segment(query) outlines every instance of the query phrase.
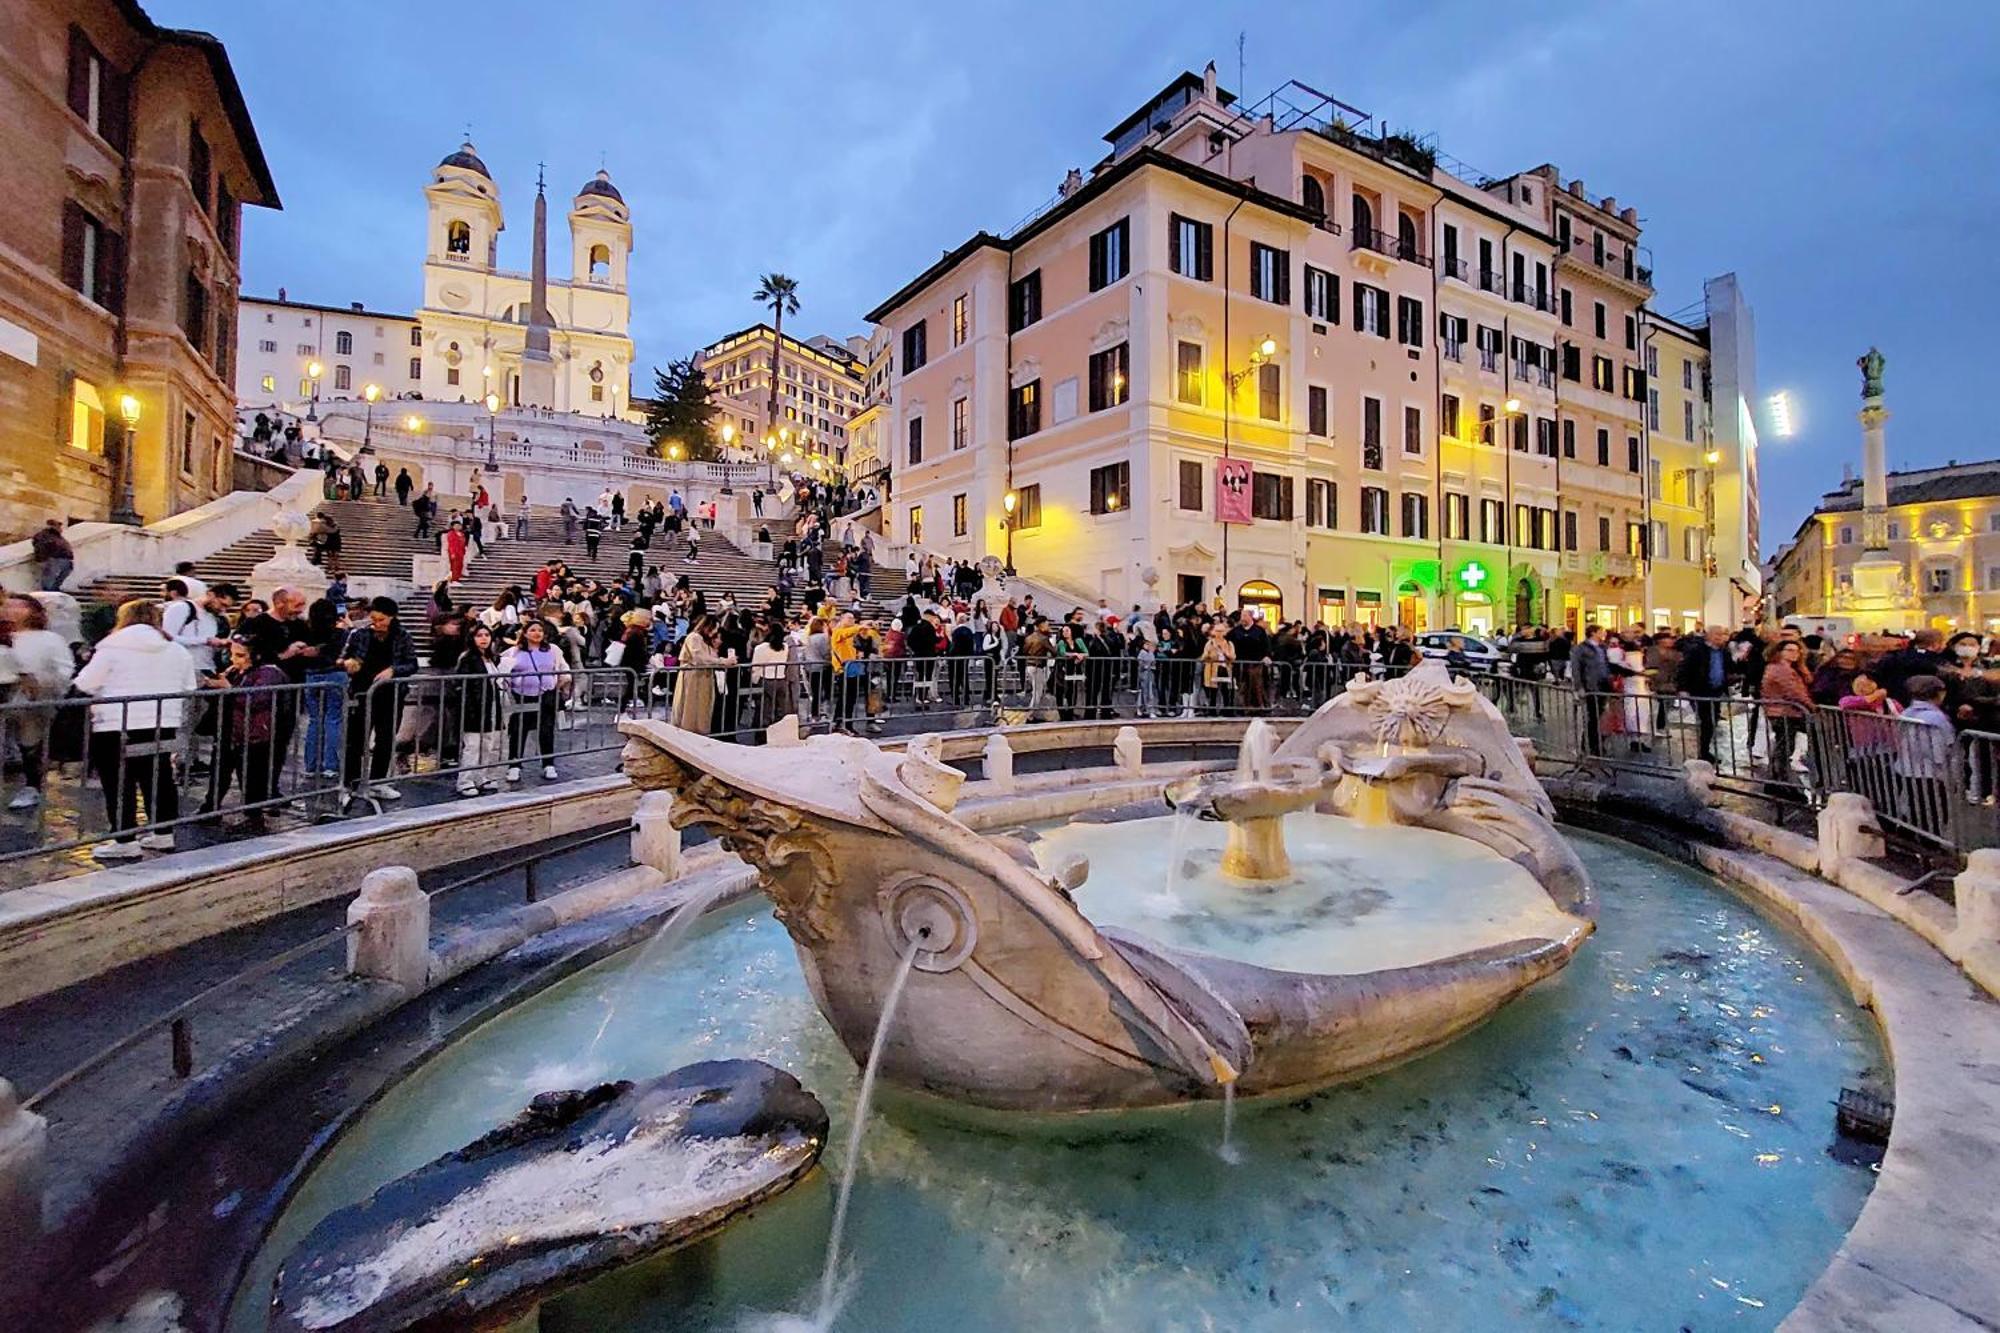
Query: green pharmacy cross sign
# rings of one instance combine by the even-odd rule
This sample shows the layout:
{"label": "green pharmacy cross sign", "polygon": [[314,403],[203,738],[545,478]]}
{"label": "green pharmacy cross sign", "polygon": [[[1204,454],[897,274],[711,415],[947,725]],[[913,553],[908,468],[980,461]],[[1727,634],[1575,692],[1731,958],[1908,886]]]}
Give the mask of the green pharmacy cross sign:
{"label": "green pharmacy cross sign", "polygon": [[1456,577],[1461,586],[1468,591],[1477,592],[1490,576],[1483,564],[1475,560],[1466,562],[1457,572]]}

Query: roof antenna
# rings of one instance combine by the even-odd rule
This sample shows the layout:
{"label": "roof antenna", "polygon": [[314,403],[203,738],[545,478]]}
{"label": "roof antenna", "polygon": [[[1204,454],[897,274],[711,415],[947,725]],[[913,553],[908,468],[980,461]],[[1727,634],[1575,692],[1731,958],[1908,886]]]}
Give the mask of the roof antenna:
{"label": "roof antenna", "polygon": [[468,120],[465,124],[464,141],[470,143],[472,140],[472,123]]}
{"label": "roof antenna", "polygon": [[1245,52],[1246,34],[1244,30],[1239,30],[1238,45],[1239,67],[1239,96],[1247,93],[1247,84],[1245,76]]}

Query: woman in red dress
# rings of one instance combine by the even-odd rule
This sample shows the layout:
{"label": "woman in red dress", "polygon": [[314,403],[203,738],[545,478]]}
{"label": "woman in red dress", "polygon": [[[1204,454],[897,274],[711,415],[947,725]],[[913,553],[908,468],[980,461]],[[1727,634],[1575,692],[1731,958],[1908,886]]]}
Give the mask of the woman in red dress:
{"label": "woman in red dress", "polygon": [[467,543],[466,538],[461,521],[453,519],[446,533],[444,541],[445,551],[448,558],[451,582],[463,582]]}

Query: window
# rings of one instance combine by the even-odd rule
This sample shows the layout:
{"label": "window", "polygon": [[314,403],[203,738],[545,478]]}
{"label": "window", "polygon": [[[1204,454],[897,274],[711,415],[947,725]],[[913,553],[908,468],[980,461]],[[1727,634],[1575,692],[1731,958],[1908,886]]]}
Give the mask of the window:
{"label": "window", "polygon": [[1416,455],[1423,453],[1423,425],[1421,408],[1411,405],[1406,405],[1404,415],[1403,449],[1406,454]]}
{"label": "window", "polygon": [[1496,498],[1487,497],[1480,500],[1480,541],[1485,544],[1498,545],[1504,543],[1504,510],[1502,501]]}
{"label": "window", "polygon": [[1443,497],[1443,509],[1444,537],[1448,540],[1465,540],[1469,537],[1470,511],[1469,496],[1461,492],[1448,492]]}
{"label": "window", "polygon": [[1429,536],[1428,525],[1428,496],[1417,492],[1403,492],[1402,497],[1402,537],[1424,539]]}
{"label": "window", "polygon": [[1660,431],[1660,403],[1658,389],[1647,389],[1647,407],[1648,429],[1654,431]]}
{"label": "window", "polygon": [[1574,420],[1565,418],[1561,423],[1562,445],[1562,456],[1567,459],[1574,459],[1576,455],[1576,424]]}
{"label": "window", "polygon": [[209,148],[197,125],[191,123],[189,127],[189,146],[188,169],[190,186],[199,207],[206,213],[210,208],[211,194],[211,156]]}
{"label": "window", "polygon": [[1309,478],[1306,482],[1306,523],[1309,528],[1333,529],[1337,527],[1337,489],[1335,483],[1327,479]]}
{"label": "window", "polygon": [[1901,540],[1901,524],[1891,519],[1887,524],[1887,540],[1896,541]]}
{"label": "window", "polygon": [[1090,512],[1096,515],[1123,512],[1129,508],[1129,462],[1121,461],[1092,469],[1090,476]]}
{"label": "window", "polygon": [[968,297],[963,293],[954,298],[952,310],[952,345],[957,348],[965,343],[968,333]]}
{"label": "window", "polygon": [[1258,367],[1258,414],[1261,419],[1275,421],[1282,419],[1281,367],[1274,362],[1266,362]]}
{"label": "window", "polygon": [[408,376],[412,381],[421,380],[421,357],[410,357],[408,365]]}
{"label": "window", "polygon": [[1607,307],[1603,301],[1594,302],[1594,333],[1597,338],[1604,339],[1607,335]]}
{"label": "window", "polygon": [[1317,219],[1324,219],[1326,215],[1325,197],[1324,190],[1320,182],[1310,174],[1302,174],[1300,200],[1303,207]]}
{"label": "window", "polygon": [[1399,213],[1397,221],[1397,256],[1405,260],[1418,261],[1423,258],[1418,242],[1416,230],[1416,220],[1408,213]]}
{"label": "window", "polygon": [[1174,214],[1169,217],[1169,266],[1174,273],[1201,281],[1211,281],[1213,276],[1212,225]]}
{"label": "window", "polygon": [[196,416],[191,412],[184,412],[180,456],[180,469],[182,473],[191,475],[194,470],[194,449],[196,434]]}
{"label": "window", "polygon": [[1250,289],[1253,297],[1277,304],[1289,304],[1289,252],[1255,242],[1250,244]]}
{"label": "window", "polygon": [[1339,324],[1338,276],[1309,265],[1304,266],[1304,310],[1308,318],[1330,324]]}
{"label": "window", "polygon": [[1089,359],[1088,411],[1096,412],[1123,404],[1129,399],[1129,343],[1120,343],[1113,347],[1093,354]]}
{"label": "window", "polygon": [[1578,516],[1576,511],[1568,510],[1563,513],[1564,537],[1563,545],[1565,550],[1574,551],[1578,550]]}
{"label": "window", "polygon": [[65,201],[63,208],[62,264],[65,284],[92,302],[115,314],[122,308],[123,256],[122,238],[75,202]]}
{"label": "window", "polygon": [[1518,415],[1508,418],[1508,432],[1511,449],[1516,452],[1527,452],[1529,441],[1529,419],[1524,415]]}
{"label": "window", "polygon": [[1283,521],[1290,521],[1293,517],[1293,483],[1291,477],[1268,472],[1253,472],[1251,495],[1253,518]]}
{"label": "window", "polygon": [[1693,377],[1694,363],[1690,360],[1684,359],[1681,365],[1683,389],[1691,391],[1694,387]]}
{"label": "window", "polygon": [[1469,324],[1465,318],[1440,313],[1439,330],[1444,357],[1455,362],[1463,361],[1463,343],[1467,339]]}
{"label": "window", "polygon": [[[920,369],[927,363],[927,320],[920,320],[903,332],[903,373],[907,375]],[[787,367],[788,375],[791,368]]]}
{"label": "window", "polygon": [[1554,457],[1556,453],[1556,440],[1555,423],[1553,419],[1539,417],[1535,419],[1536,443],[1536,453],[1543,457]]}
{"label": "window", "polygon": [[1610,466],[1610,452],[1609,431],[1605,428],[1599,428],[1596,434],[1597,456],[1597,465],[1606,467]]}
{"label": "window", "polygon": [[84,452],[99,453],[103,451],[107,420],[103,403],[95,385],[78,376],[71,381],[70,429],[68,438],[70,446]]}
{"label": "window", "polygon": [[1649,461],[1649,486],[1651,496],[1657,500],[1665,500],[1664,469],[1662,460],[1655,458]]}
{"label": "window", "polygon": [[1020,530],[1039,529],[1041,522],[1040,483],[1021,486],[1017,490],[1017,501],[1014,526]]}
{"label": "window", "polygon": [[1671,549],[1668,536],[1668,526],[1664,521],[1654,520],[1649,524],[1649,542],[1646,553],[1648,558],[1657,559],[1666,558]]}
{"label": "window", "polygon": [[1361,531],[1365,534],[1388,535],[1388,492],[1384,488],[1364,486],[1361,490]]}
{"label": "window", "polygon": [[1089,289],[1094,292],[1122,279],[1129,271],[1129,218],[1121,218],[1118,222],[1090,237],[1089,274]]}
{"label": "window", "polygon": [[967,535],[967,494],[959,493],[952,496],[952,515],[953,535],[958,538]]}
{"label": "window", "polygon": [[345,331],[336,333],[335,350],[335,355],[350,355],[352,351],[352,333]]}
{"label": "window", "polygon": [[1638,367],[1627,365],[1622,367],[1623,379],[1623,396],[1631,401],[1643,403],[1648,400],[1647,377]]}
{"label": "window", "polygon": [[1608,552],[1611,548],[1611,519],[1607,516],[1600,516],[1597,523],[1598,531],[1598,549],[1602,552]]}
{"label": "window", "polygon": [[1683,401],[1683,438],[1692,441],[1695,437],[1695,422],[1694,405],[1692,401]]}
{"label": "window", "polygon": [[908,450],[907,455],[908,465],[915,466],[923,462],[923,419],[919,416],[910,418],[907,428]]}
{"label": "window", "polygon": [[447,254],[469,255],[471,246],[471,231],[468,223],[462,220],[453,220],[447,224]]}
{"label": "window", "polygon": [[1389,337],[1389,308],[1388,293],[1381,289],[1356,282],[1353,286],[1354,326],[1358,332],[1369,333],[1385,338]]}
{"label": "window", "polygon": [[275,377],[271,375],[266,375],[261,378],[260,385],[262,391],[266,393],[275,393]]}
{"label": "window", "polygon": [[1042,316],[1042,287],[1040,271],[1036,270],[1017,280],[1009,288],[1010,331],[1017,332],[1039,321]]}
{"label": "window", "polygon": [[1397,298],[1398,332],[1398,341],[1409,347],[1422,347],[1424,339],[1424,307],[1422,301],[1406,296]]}
{"label": "window", "polygon": [[962,396],[952,400],[951,411],[951,447],[953,451],[960,451],[967,447],[969,440],[969,399]]}
{"label": "window", "polygon": [[1628,460],[1627,471],[1635,474],[1641,471],[1641,452],[1639,436],[1628,436]]}
{"label": "window", "polygon": [[1479,353],[1480,369],[1486,371],[1497,371],[1499,367],[1499,360],[1502,335],[1500,329],[1479,325],[1476,332],[1476,339]]}
{"label": "window", "polygon": [[219,242],[225,254],[232,258],[236,256],[237,205],[224,180],[218,175],[216,179],[216,201],[214,215]]}
{"label": "window", "polygon": [[1458,437],[1460,421],[1460,399],[1454,394],[1442,394],[1440,400],[1440,410],[1441,414],[1440,431],[1443,436],[1454,439]]}
{"label": "window", "polygon": [[1041,429],[1040,379],[1013,388],[1010,394],[1009,426],[1010,438],[1017,439],[1032,435]]}
{"label": "window", "polygon": [[1532,506],[1517,503],[1514,507],[1514,545],[1533,548],[1535,512]]}
{"label": "window", "polygon": [[1492,447],[1495,443],[1496,411],[1492,404],[1481,403],[1478,407],[1479,437],[1482,444]]}
{"label": "window", "polygon": [[345,365],[335,366],[334,387],[337,391],[343,391],[351,389],[351,369]]}
{"label": "window", "polygon": [[1178,494],[1178,509],[1190,512],[1201,512],[1204,508],[1204,469],[1202,463],[1197,460],[1182,459],[1177,464]]}
{"label": "window", "polygon": [[1561,373],[1562,377],[1573,382],[1581,382],[1581,350],[1574,344],[1564,343],[1560,345],[1561,357]]}
{"label": "window", "polygon": [[913,505],[910,509],[908,515],[908,542],[913,545],[921,545],[924,539],[923,534],[923,510],[921,505]]}
{"label": "window", "polygon": [[410,331],[409,346],[421,348],[423,340],[421,327],[413,326]]}
{"label": "window", "polygon": [[67,82],[67,101],[70,108],[96,133],[121,154],[126,151],[126,81],[124,76],[110,67],[78,26],[72,26],[69,31]]}
{"label": "window", "polygon": [[275,340],[259,340],[259,352],[266,354],[275,354],[277,345]]}
{"label": "window", "polygon": [[1560,321],[1565,326],[1573,326],[1572,305],[1573,295],[1570,289],[1565,288],[1560,291]]}
{"label": "window", "polygon": [[460,373],[459,369],[455,367],[447,368],[446,377],[446,382],[448,386],[456,386],[460,384]]}
{"label": "window", "polygon": [[1328,434],[1328,402],[1327,391],[1324,386],[1314,385],[1308,387],[1308,417],[1307,434],[1325,438]]}
{"label": "window", "polygon": [[[1637,350],[1636,317],[1630,313],[1624,316],[1625,346],[1628,350]],[[1649,348],[1649,354],[1654,350]]]}
{"label": "window", "polygon": [[1447,276],[1464,277],[1458,270],[1459,235],[1458,228],[1451,224],[1445,224],[1442,230],[1442,243],[1443,261],[1440,267],[1442,272]]}
{"label": "window", "polygon": [[1643,524],[1629,520],[1626,524],[1627,532],[1627,555],[1638,558],[1645,558],[1646,552],[1647,530]]}
{"label": "window", "polygon": [[1199,343],[1183,340],[1176,343],[1176,386],[1178,402],[1199,407],[1204,403],[1203,347]]}
{"label": "window", "polygon": [[1367,469],[1379,471],[1383,469],[1382,422],[1382,405],[1379,399],[1367,396],[1363,399],[1362,448],[1362,466]]}
{"label": "window", "polygon": [[1592,382],[1594,388],[1608,393],[1616,390],[1615,370],[1613,362],[1606,356],[1592,356]]}

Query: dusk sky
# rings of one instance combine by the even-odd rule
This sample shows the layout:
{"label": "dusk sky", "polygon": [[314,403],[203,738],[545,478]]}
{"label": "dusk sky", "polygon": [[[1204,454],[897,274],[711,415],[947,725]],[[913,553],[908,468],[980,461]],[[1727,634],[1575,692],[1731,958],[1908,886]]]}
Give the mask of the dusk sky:
{"label": "dusk sky", "polygon": [[862,313],[976,229],[1003,230],[1051,196],[1068,167],[1089,168],[1106,149],[1099,136],[1179,72],[1215,60],[1223,83],[1250,103],[1291,77],[1434,140],[1441,152],[1497,175],[1547,162],[1641,212],[1664,313],[1698,303],[1704,277],[1735,270],[1757,315],[1761,389],[1790,391],[1801,432],[1762,453],[1767,555],[1859,454],[1857,357],[1872,341],[1886,356],[1892,469],[1995,456],[1982,325],[2000,305],[2000,266],[1989,253],[2000,196],[1990,142],[2000,119],[2000,6],[1985,0],[1894,8],[1836,0],[1538,6],[1459,2],[1353,6],[1275,3],[1166,10],[1126,0],[1087,5],[674,6],[650,0],[418,5],[392,0],[306,5],[148,0],[158,22],[213,31],[227,43],[286,206],[245,219],[245,293],[407,311],[419,300],[427,173],[470,129],[508,209],[501,264],[526,270],[536,161],[548,162],[556,264],[568,198],[603,162],[634,214],[633,333],[646,368],[760,318],[749,298],[759,273],[776,268],[800,280],[799,333],[863,333]]}

